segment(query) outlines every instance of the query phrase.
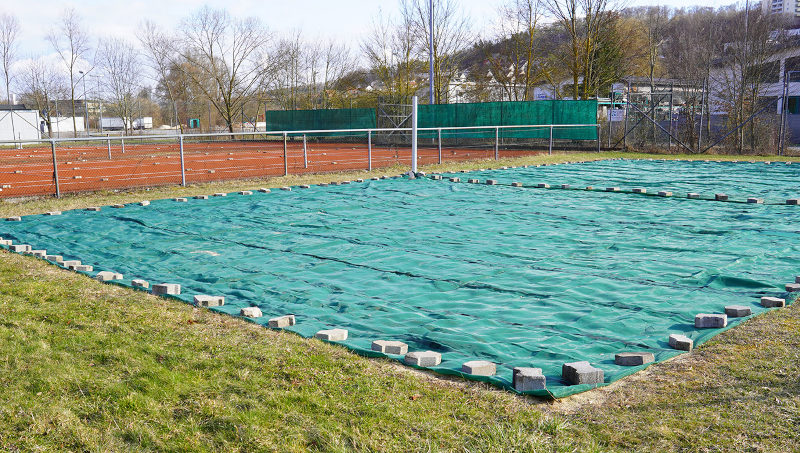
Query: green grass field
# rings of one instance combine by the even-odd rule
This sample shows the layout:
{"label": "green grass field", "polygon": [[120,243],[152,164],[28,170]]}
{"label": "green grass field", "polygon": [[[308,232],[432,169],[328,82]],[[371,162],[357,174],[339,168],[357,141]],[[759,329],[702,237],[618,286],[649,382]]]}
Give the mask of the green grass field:
{"label": "green grass field", "polygon": [[[0,449],[8,451],[493,451],[796,451],[800,421],[800,308],[796,305],[759,316],[718,336],[698,349],[607,387],[557,401],[546,401],[512,395],[483,384],[416,371],[385,360],[363,358],[334,345],[257,327],[250,323],[112,285],[106,285],[31,258],[0,251],[0,340],[3,346],[0,364]],[[0,202],[0,217],[219,191],[347,179],[403,171],[399,168],[372,172],[283,178],[131,192],[103,193],[15,202]],[[617,154],[537,156],[498,163],[512,165],[621,156]],[[429,167],[424,171],[455,170],[490,165],[481,161]],[[720,156],[691,156],[702,159],[731,159]]]}

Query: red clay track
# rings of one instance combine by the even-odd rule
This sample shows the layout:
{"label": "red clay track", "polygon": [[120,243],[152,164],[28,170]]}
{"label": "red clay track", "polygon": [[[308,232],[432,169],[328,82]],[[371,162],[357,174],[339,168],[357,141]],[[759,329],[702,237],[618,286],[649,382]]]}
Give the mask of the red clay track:
{"label": "red clay track", "polygon": [[[126,143],[124,151],[119,144],[112,145],[109,152],[108,146],[67,146],[68,142],[57,144],[56,150],[59,186],[62,193],[164,185],[176,185],[181,183],[180,151],[178,143]],[[184,155],[186,183],[193,183],[284,175],[283,143],[274,141],[253,141],[184,142]],[[40,148],[0,149],[0,197],[15,197],[55,195],[52,152],[49,145]],[[309,142],[307,146],[308,169],[304,166],[302,141],[289,141],[287,148],[288,173],[293,174],[331,172],[347,170],[364,170],[368,168],[368,148],[366,144],[354,143],[323,143]],[[377,168],[399,164],[410,165],[410,147],[372,146],[372,167]],[[483,158],[491,158],[494,154],[493,145],[477,149],[447,148],[442,149],[442,160],[449,161]],[[438,159],[438,147],[419,147],[419,164],[437,163]],[[537,153],[530,150],[501,150],[501,157],[512,157]]]}

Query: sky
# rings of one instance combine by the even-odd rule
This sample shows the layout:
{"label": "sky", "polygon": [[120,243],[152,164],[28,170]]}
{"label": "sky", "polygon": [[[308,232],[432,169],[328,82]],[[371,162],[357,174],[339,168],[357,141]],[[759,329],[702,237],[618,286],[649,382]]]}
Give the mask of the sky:
{"label": "sky", "polygon": [[[80,0],[0,0],[0,13],[10,13],[16,16],[21,24],[21,34],[19,42],[19,58],[23,59],[52,54],[52,49],[45,38],[48,31],[58,20],[60,13],[67,7],[74,7],[84,19],[84,24],[91,35],[97,39],[103,36],[120,36],[135,40],[137,26],[145,19],[149,19],[168,29],[174,29],[181,19],[205,4],[215,8],[226,8],[232,15],[240,17],[253,16],[260,18],[270,29],[278,33],[299,30],[307,38],[335,39],[357,49],[359,42],[369,31],[372,19],[381,11],[386,14],[395,14],[398,9],[398,0],[163,0]],[[497,8],[504,0],[457,0],[472,21],[476,30],[489,30],[495,20]],[[701,4],[705,6],[720,6],[734,3],[734,0],[666,0],[662,2],[655,0],[626,0],[625,5],[632,6],[659,4],[680,7]]]}

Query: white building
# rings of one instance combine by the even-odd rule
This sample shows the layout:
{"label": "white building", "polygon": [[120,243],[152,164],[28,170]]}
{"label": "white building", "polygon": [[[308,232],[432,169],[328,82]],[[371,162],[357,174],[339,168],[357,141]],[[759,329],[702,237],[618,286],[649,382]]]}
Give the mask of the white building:
{"label": "white building", "polygon": [[[84,117],[74,117],[75,122],[73,126],[73,117],[59,117],[53,116],[51,119],[52,133],[56,134],[73,133],[73,127],[78,131],[76,132],[85,132]],[[47,127],[42,120],[42,127],[44,132],[47,132]]]}
{"label": "white building", "polygon": [[35,110],[29,110],[23,105],[0,105],[0,141],[14,141],[37,140],[41,138],[39,123],[39,113]]}
{"label": "white building", "polygon": [[783,14],[792,15],[800,17],[800,0],[762,0],[762,10],[764,14]]}

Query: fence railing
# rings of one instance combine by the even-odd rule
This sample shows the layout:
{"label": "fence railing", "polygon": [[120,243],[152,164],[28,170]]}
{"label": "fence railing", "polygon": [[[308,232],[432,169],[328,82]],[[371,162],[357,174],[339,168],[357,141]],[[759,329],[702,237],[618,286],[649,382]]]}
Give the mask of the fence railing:
{"label": "fence railing", "polygon": [[[305,130],[133,136],[85,137],[32,140],[0,141],[0,197],[18,197],[52,195],[60,197],[63,193],[170,185],[185,185],[193,183],[351,170],[366,170],[400,164],[411,165],[411,128],[374,128],[364,129]],[[425,164],[468,159],[488,159],[546,152],[552,153],[554,149],[600,149],[599,124],[562,124],[556,125],[519,125],[419,128],[417,134],[419,144],[418,163]]]}

